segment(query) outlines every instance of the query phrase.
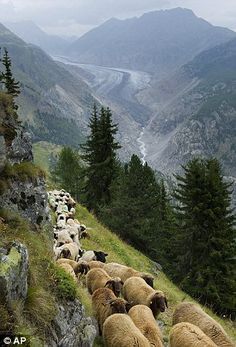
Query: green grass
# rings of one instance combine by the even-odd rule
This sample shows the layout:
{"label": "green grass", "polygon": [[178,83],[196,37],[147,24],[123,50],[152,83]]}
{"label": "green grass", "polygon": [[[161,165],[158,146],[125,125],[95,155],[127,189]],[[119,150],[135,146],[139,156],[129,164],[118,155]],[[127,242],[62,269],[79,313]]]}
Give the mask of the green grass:
{"label": "green grass", "polygon": [[45,173],[42,169],[31,162],[28,162],[24,161],[24,162],[17,164],[12,165],[8,163],[5,166],[2,172],[1,171],[0,186],[0,194],[3,194],[6,190],[10,188],[11,184],[11,180],[18,180],[23,182],[29,180],[34,181],[39,177],[45,177]]}
{"label": "green grass", "polygon": [[13,311],[9,313],[3,302],[0,308],[3,314],[0,320],[1,325],[0,329],[8,324],[8,331],[13,331],[14,333],[31,335],[35,341],[34,346],[43,346],[43,341],[46,333],[50,333],[51,326],[51,322],[57,313],[55,303],[55,293],[57,289],[54,279],[54,274],[49,267],[52,261],[53,253],[52,248],[52,239],[48,230],[44,230],[32,231],[30,225],[16,213],[6,210],[0,210],[0,215],[6,222],[0,225],[0,247],[5,247],[13,241],[19,241],[27,247],[29,254],[29,263],[28,292],[25,304],[18,300],[14,304]]}
{"label": "green grass", "polygon": [[62,146],[43,141],[41,141],[33,144],[33,148],[34,160],[35,164],[39,166],[48,174],[49,174],[50,162],[51,159],[52,161],[52,158],[57,156],[60,152],[62,148]]}
{"label": "green grass", "polygon": [[[130,266],[138,270],[151,272],[154,276],[152,262],[140,252],[124,242],[116,235],[99,223],[98,220],[83,207],[79,205],[77,207],[77,217],[80,222],[91,228],[90,232],[91,239],[82,240],[82,247],[89,250],[101,250],[108,253],[107,262],[116,262]],[[164,273],[160,272],[155,278],[154,287],[166,293],[168,299],[169,307],[165,313],[160,314],[159,319],[165,327],[163,333],[165,342],[167,341],[172,322],[173,313],[176,305],[184,300],[195,302],[192,298],[182,291],[167,278]],[[210,309],[204,307],[204,310],[220,323],[232,339],[236,342],[236,333],[235,324],[229,320],[217,317]],[[78,294],[82,302],[85,306],[87,314],[91,314],[92,310],[90,297],[86,289],[81,286]],[[101,339],[97,338],[94,346],[103,346]]]}

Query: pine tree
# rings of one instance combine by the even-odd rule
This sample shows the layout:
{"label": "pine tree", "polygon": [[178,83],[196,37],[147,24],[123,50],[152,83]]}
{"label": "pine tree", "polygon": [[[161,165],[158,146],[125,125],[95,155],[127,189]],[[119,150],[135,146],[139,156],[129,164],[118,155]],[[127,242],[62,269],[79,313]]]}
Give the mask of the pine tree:
{"label": "pine tree", "polygon": [[138,156],[133,155],[129,163],[125,165],[121,171],[119,176],[114,182],[111,189],[112,195],[111,203],[102,211],[102,218],[104,222],[124,239],[130,242],[137,248],[151,255],[155,256],[156,252],[156,240],[158,228],[154,222],[158,210],[159,200],[159,194],[160,188],[156,180],[155,173],[146,163],[144,166]]}
{"label": "pine tree", "polygon": [[210,304],[218,313],[230,314],[235,317],[236,313],[236,302],[234,293],[236,289],[235,273],[236,235],[234,226],[235,220],[230,205],[231,185],[225,182],[223,178],[221,168],[219,162],[215,159],[206,160],[194,159],[184,167],[184,176],[177,175],[178,186],[174,197],[180,202],[176,209],[178,224],[178,237],[176,246],[178,251],[177,263],[179,267],[175,269],[176,273],[176,278],[183,288],[192,295],[198,298],[205,304]]}
{"label": "pine tree", "polygon": [[7,49],[5,47],[3,57],[1,61],[3,66],[4,66],[5,70],[6,71],[2,72],[0,80],[4,85],[4,90],[5,88],[7,94],[10,94],[13,98],[13,105],[15,110],[19,109],[17,108],[19,107],[15,104],[14,99],[16,97],[20,94],[20,89],[19,82],[17,82],[13,76],[11,69],[12,65],[10,57],[9,57]]}
{"label": "pine tree", "polygon": [[102,107],[98,117],[96,105],[91,116],[89,126],[90,130],[90,134],[85,145],[82,146],[84,153],[82,157],[88,165],[86,172],[87,176],[87,180],[85,189],[86,193],[86,204],[88,208],[98,212],[100,206],[109,203],[110,199],[110,187],[117,170],[117,161],[116,152],[121,146],[116,142],[115,137],[118,130],[117,125],[113,124],[111,111]]}
{"label": "pine tree", "polygon": [[62,188],[66,190],[79,201],[81,201],[81,197],[83,186],[83,168],[81,165],[81,161],[77,151],[69,147],[64,147],[61,151],[57,162],[55,166],[51,171],[51,175],[52,181],[58,184]]}

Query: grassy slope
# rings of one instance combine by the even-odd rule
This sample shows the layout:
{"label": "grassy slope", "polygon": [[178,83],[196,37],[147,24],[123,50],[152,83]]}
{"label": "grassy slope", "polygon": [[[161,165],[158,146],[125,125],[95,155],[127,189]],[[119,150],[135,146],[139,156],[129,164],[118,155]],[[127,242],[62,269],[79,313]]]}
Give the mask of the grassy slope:
{"label": "grassy slope", "polygon": [[58,145],[43,141],[41,141],[33,144],[33,148],[34,160],[35,164],[41,167],[47,173],[49,172],[50,158],[51,155],[55,156],[59,154],[59,153],[62,148],[60,145]]}
{"label": "grassy slope", "polygon": [[[85,249],[102,250],[109,253],[108,262],[116,262],[130,266],[141,271],[148,271],[153,273],[152,265],[149,259],[141,253],[125,243],[117,236],[101,225],[96,218],[92,215],[83,206],[77,205],[77,216],[78,220],[93,229],[90,230],[91,240],[82,240],[82,244]],[[176,286],[166,277],[164,273],[160,273],[156,276],[155,283],[155,288],[162,290],[167,294],[169,306],[169,309],[164,313],[159,315],[159,321],[164,327],[163,333],[165,341],[167,341],[172,319],[173,311],[177,304],[183,300],[194,301],[194,300]],[[232,322],[225,319],[221,319],[212,313],[209,309],[205,309],[208,314],[209,314],[221,324],[234,341],[236,341],[236,329]],[[81,300],[85,306],[88,314],[92,313],[90,297],[86,290],[81,285],[79,288],[79,295]],[[101,339],[97,339],[94,346],[103,346]]]}

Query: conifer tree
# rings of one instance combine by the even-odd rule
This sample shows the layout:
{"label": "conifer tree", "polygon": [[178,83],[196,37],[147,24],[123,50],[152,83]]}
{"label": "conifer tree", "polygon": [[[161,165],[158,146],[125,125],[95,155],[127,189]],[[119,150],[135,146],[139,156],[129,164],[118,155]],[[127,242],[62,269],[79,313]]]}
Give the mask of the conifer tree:
{"label": "conifer tree", "polygon": [[51,171],[51,177],[53,181],[58,184],[61,188],[65,189],[75,197],[79,201],[81,201],[81,197],[83,186],[83,169],[80,158],[76,150],[69,147],[64,147],[61,151],[55,166]]}
{"label": "conifer tree", "polygon": [[1,62],[5,69],[5,70],[1,75],[1,81],[4,85],[4,89],[6,90],[7,94],[10,94],[13,98],[13,105],[15,110],[19,109],[17,108],[19,107],[15,104],[14,99],[16,97],[20,94],[20,89],[19,82],[17,82],[13,76],[11,68],[12,66],[11,60],[8,53],[7,49],[5,47],[4,52],[4,54],[2,59]]}
{"label": "conifer tree", "polygon": [[88,208],[98,212],[100,206],[109,203],[110,199],[110,186],[116,174],[117,168],[117,161],[116,152],[120,147],[115,138],[118,130],[117,125],[113,124],[111,111],[102,107],[98,116],[96,105],[91,116],[89,126],[90,130],[90,134],[85,145],[83,147],[84,153],[82,157],[88,165],[86,172],[87,180],[85,188],[86,198],[86,204]]}
{"label": "conifer tree", "polygon": [[175,270],[176,274],[176,278],[183,288],[192,295],[198,298],[205,304],[211,305],[217,312],[231,315],[235,317],[236,313],[236,302],[234,294],[236,290],[235,271],[236,238],[235,227],[235,220],[230,205],[231,185],[224,181],[221,169],[219,162],[215,159],[206,160],[194,159],[185,166],[183,176],[177,175],[178,186],[174,197],[180,202],[176,209],[178,225],[177,243],[176,246],[178,251],[177,262],[178,266]]}

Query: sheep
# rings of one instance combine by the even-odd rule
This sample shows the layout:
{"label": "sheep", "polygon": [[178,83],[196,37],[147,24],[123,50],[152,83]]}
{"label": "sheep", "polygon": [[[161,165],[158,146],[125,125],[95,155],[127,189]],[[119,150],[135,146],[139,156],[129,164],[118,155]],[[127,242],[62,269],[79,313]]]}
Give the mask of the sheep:
{"label": "sheep", "polygon": [[83,261],[79,262],[77,262],[73,260],[64,258],[61,258],[57,260],[58,265],[59,264],[61,264],[65,263],[70,265],[73,269],[76,275],[81,274],[87,274],[90,269],[90,268],[87,262]]}
{"label": "sheep", "polygon": [[123,294],[125,299],[130,302],[134,305],[140,304],[148,306],[152,311],[155,318],[157,317],[159,313],[165,311],[165,306],[168,307],[167,303],[167,299],[162,291],[158,291],[149,286],[141,277],[132,277],[127,279],[123,287]]}
{"label": "sheep", "polygon": [[203,331],[196,326],[192,324],[185,322],[184,322],[176,324],[174,327],[172,327],[170,334],[170,347],[217,347],[217,346],[208,336],[203,333]]}
{"label": "sheep", "polygon": [[162,334],[160,329],[156,321],[153,316],[152,312],[150,308],[144,305],[136,305],[130,309],[128,313],[130,317],[136,326],[141,332],[148,340],[151,346],[156,347],[163,347],[163,343]]}
{"label": "sheep", "polygon": [[97,268],[103,268],[105,264],[99,261],[89,261],[88,264],[90,268],[90,269]]}
{"label": "sheep", "polygon": [[57,241],[57,246],[61,246],[66,243],[72,243],[73,241],[73,240],[70,236],[67,230],[65,229],[61,229],[63,230],[54,231],[54,237]]}
{"label": "sheep", "polygon": [[61,258],[65,258],[75,260],[77,259],[79,251],[79,247],[78,246],[75,242],[70,242],[72,243],[67,243],[62,246],[61,245],[61,250],[59,256]]}
{"label": "sheep", "polygon": [[106,319],[106,318],[115,313],[127,313],[127,309],[126,307],[128,303],[123,299],[121,298],[117,298],[112,291],[108,288],[99,288],[93,293],[92,298],[92,306],[94,313],[95,316],[98,322],[100,336],[101,334],[103,325]]}
{"label": "sheep", "polygon": [[58,266],[63,269],[69,274],[72,276],[75,281],[77,281],[77,278],[75,273],[71,265],[66,263],[59,263]]}
{"label": "sheep", "polygon": [[[97,260],[102,262],[105,263],[106,261],[106,256],[108,256],[108,254],[101,251],[93,251],[89,250],[91,251],[86,251],[81,257],[81,258],[79,259],[84,260],[88,262],[93,260]],[[117,277],[119,277],[118,275]]]}
{"label": "sheep", "polygon": [[150,347],[149,342],[135,325],[129,316],[121,313],[117,313],[112,315],[108,317],[104,323],[103,328],[103,336],[105,343],[106,347]]}
{"label": "sheep", "polygon": [[173,317],[173,325],[182,322],[187,322],[195,325],[199,327],[217,346],[224,347],[233,347],[235,346],[228,336],[219,323],[218,323],[202,310],[201,307],[189,302],[183,302],[176,307]]}
{"label": "sheep", "polygon": [[148,285],[149,285],[153,288],[154,277],[151,275],[147,273],[137,271],[130,267],[116,263],[109,263],[105,265],[104,269],[110,276],[114,277],[116,276],[121,278],[124,283],[128,278],[135,277],[140,277],[144,279]]}
{"label": "sheep", "polygon": [[59,258],[62,248],[57,246],[57,240],[54,240],[53,251],[54,255],[54,259],[57,260]]}
{"label": "sheep", "polygon": [[66,226],[66,229],[68,233],[73,241],[74,242],[76,242],[80,249],[81,247],[81,245],[79,241],[78,232],[77,228],[74,226],[68,226],[70,225]]}
{"label": "sheep", "polygon": [[94,268],[96,269],[91,269],[88,273],[86,277],[86,285],[88,290],[90,294],[94,294],[93,293],[96,289],[106,287],[112,290],[117,297],[119,296],[123,285],[123,283],[120,278],[113,278],[108,275],[103,269],[99,268]]}

